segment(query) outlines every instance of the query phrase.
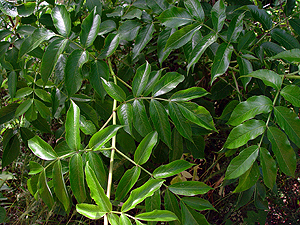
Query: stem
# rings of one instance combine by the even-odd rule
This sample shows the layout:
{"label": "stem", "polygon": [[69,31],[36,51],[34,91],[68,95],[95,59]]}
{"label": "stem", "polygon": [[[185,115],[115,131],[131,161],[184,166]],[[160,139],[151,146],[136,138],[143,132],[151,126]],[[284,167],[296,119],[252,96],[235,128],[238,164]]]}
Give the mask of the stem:
{"label": "stem", "polygon": [[151,173],[141,166],[135,162],[130,158],[119,150],[115,148],[115,151],[130,162],[136,166],[140,168],[145,172],[152,177],[153,177],[152,173]]}
{"label": "stem", "polygon": [[[110,159],[110,164],[108,178],[107,191],[106,195],[110,200],[112,181],[113,167],[115,150],[116,146],[116,134],[112,139],[112,149]],[[113,114],[112,112],[113,125],[116,125],[116,114],[117,102],[115,99],[113,102]],[[110,59],[108,59],[108,61],[110,72],[114,79],[114,83],[117,84],[117,80],[114,72],[112,68]],[[108,220],[106,215],[104,218],[104,223],[105,225],[108,224]]]}
{"label": "stem", "polygon": [[238,84],[237,80],[235,76],[234,72],[232,72],[233,78],[235,83],[236,89],[239,94],[238,96],[240,103],[241,101],[241,95]]}
{"label": "stem", "polygon": [[[276,94],[275,98],[274,98],[272,107],[274,108],[278,97],[280,92],[280,90],[278,90],[278,92]],[[266,122],[266,126],[267,128],[271,117],[272,111],[269,113],[269,115]],[[258,145],[259,149],[260,148],[264,137],[265,131],[262,135],[261,139]],[[284,77],[282,77],[282,82],[284,79]]]}

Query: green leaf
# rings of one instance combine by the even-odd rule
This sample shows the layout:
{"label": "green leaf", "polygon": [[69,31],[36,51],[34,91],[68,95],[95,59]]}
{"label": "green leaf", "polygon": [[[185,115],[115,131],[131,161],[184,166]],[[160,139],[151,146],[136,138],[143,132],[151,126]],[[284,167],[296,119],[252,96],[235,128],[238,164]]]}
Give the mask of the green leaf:
{"label": "green leaf", "polygon": [[96,128],[92,121],[86,119],[84,116],[80,115],[80,119],[79,123],[80,129],[84,134],[88,135],[92,135],[97,132]]}
{"label": "green leaf", "polygon": [[200,194],[204,194],[213,189],[209,186],[202,182],[194,181],[184,181],[182,182],[175,183],[171,185],[170,185],[168,189],[175,194],[180,195],[188,196],[192,196]]}
{"label": "green leaf", "polygon": [[0,2],[0,10],[5,14],[12,17],[17,17],[18,15],[17,11],[17,7],[16,7],[10,3],[6,1],[2,0]]}
{"label": "green leaf", "polygon": [[77,105],[80,109],[80,113],[84,116],[89,120],[93,122],[97,129],[98,127],[98,115],[95,109],[87,103],[85,102],[81,102],[77,101],[76,103]]}
{"label": "green leaf", "polygon": [[24,40],[21,45],[19,52],[19,59],[27,53],[28,53],[35,49],[43,42],[50,39],[51,38],[55,35],[53,32],[44,28],[38,28],[40,29],[35,29],[33,33]]}
{"label": "green leaf", "polygon": [[[146,0],[147,6],[152,9],[155,14],[159,14],[168,8],[168,4],[169,5],[167,1],[165,0]],[[143,2],[142,4],[144,4]]]}
{"label": "green leaf", "polygon": [[247,75],[242,76],[245,77],[254,77],[260,79],[264,82],[264,84],[273,88],[277,90],[279,90],[282,84],[282,80],[280,76],[276,73],[273,71],[265,69],[260,69],[262,70],[257,70]]}
{"label": "green leaf", "polygon": [[134,161],[139,165],[141,165],[147,162],[150,157],[152,150],[156,144],[157,143],[158,135],[156,131],[154,131],[150,133],[146,135],[146,136],[140,143],[138,147],[135,152],[134,157]]}
{"label": "green leaf", "polygon": [[112,82],[107,81],[103,78],[100,79],[102,79],[102,83],[104,87],[104,88],[108,94],[109,95],[114,99],[120,102],[124,102],[126,99],[126,95],[124,91],[118,86]]}
{"label": "green leaf", "polygon": [[184,160],[177,160],[165,165],[163,165],[157,168],[153,171],[153,176],[156,178],[165,178],[173,176],[193,166],[195,164],[192,164]]}
{"label": "green leaf", "polygon": [[48,206],[49,210],[53,207],[54,203],[53,195],[52,194],[47,182],[45,170],[44,170],[40,173],[38,181],[38,188],[39,194],[45,204]]}
{"label": "green leaf", "polygon": [[272,24],[273,24],[272,20],[270,16],[264,9],[260,9],[255,5],[249,5],[247,6],[252,15],[252,16],[256,21],[260,22],[265,30],[268,30],[272,28]]}
{"label": "green leaf", "polygon": [[147,84],[144,91],[144,96],[148,96],[152,91],[154,87],[159,81],[161,77],[161,74],[163,69],[156,71],[152,71],[149,76]]}
{"label": "green leaf", "polygon": [[114,53],[117,48],[119,44],[119,34],[115,34],[111,33],[106,37],[103,49],[100,54],[98,58],[101,59],[102,59],[106,58],[110,56]]}
{"label": "green leaf", "polygon": [[133,101],[133,124],[135,128],[141,136],[145,137],[146,135],[152,131],[152,127],[148,118],[143,100],[137,99]]}
{"label": "green leaf", "polygon": [[2,168],[9,165],[10,164],[19,156],[20,152],[20,143],[17,135],[13,135],[9,140],[8,143],[4,146],[2,158]]}
{"label": "green leaf", "polygon": [[203,199],[196,197],[184,197],[180,200],[183,202],[187,205],[192,208],[200,211],[207,210],[212,210],[217,211],[211,204],[210,202],[204,199]]}
{"label": "green leaf", "polygon": [[138,219],[140,220],[149,221],[171,221],[178,220],[177,216],[173,213],[167,210],[153,210],[152,212],[148,212],[139,214],[134,217]]}
{"label": "green leaf", "polygon": [[226,171],[225,178],[226,179],[234,179],[241,176],[242,175],[248,170],[249,170],[255,161],[258,155],[259,151],[259,147],[255,145],[253,145],[241,151],[239,155],[237,156],[232,160],[231,161]]}
{"label": "green leaf", "polygon": [[136,37],[141,26],[141,25],[138,21],[132,20],[127,20],[123,23],[122,23],[118,29],[118,33],[120,37],[120,40],[133,41]]}
{"label": "green leaf", "polygon": [[135,206],[145,200],[145,198],[146,198],[153,195],[154,192],[160,188],[164,181],[165,180],[157,179],[151,179],[153,180],[148,180],[145,184],[138,188],[132,191],[129,197],[126,202],[122,205],[121,211],[124,212],[128,211],[134,208],[135,208]]}
{"label": "green leaf", "polygon": [[204,21],[205,15],[202,7],[200,1],[196,0],[187,0],[183,2],[186,8],[193,17],[194,18],[199,21],[202,22]]}
{"label": "green leaf", "polygon": [[[251,62],[248,60],[241,57],[237,57],[237,61],[239,66],[239,70],[240,76],[247,75],[253,72],[253,68]],[[241,80],[245,89],[247,88],[247,86],[251,80],[251,77],[240,77]]]}
{"label": "green leaf", "polygon": [[184,80],[184,76],[176,72],[167,72],[154,87],[152,93],[154,98],[155,97],[165,94],[166,93],[167,93],[175,88],[176,88],[176,86]]}
{"label": "green leaf", "polygon": [[204,216],[205,215],[203,215],[188,207],[182,202],[180,202],[182,218],[181,222],[183,223],[181,224],[198,225],[209,225],[209,224]]}
{"label": "green leaf", "polygon": [[139,167],[136,166],[126,171],[119,182],[118,186],[117,187],[115,196],[116,200],[123,200],[124,198],[131,189],[135,184],[140,176],[141,170]]}
{"label": "green leaf", "polygon": [[69,195],[67,191],[65,183],[62,172],[62,166],[60,160],[58,160],[53,166],[53,171],[52,169],[53,177],[53,181],[54,191],[56,195],[59,200],[63,205],[66,212],[70,209],[71,206],[70,201]]}
{"label": "green leaf", "polygon": [[52,103],[50,102],[52,102],[51,95],[46,91],[42,89],[34,89],[34,93],[42,100],[46,102]]}
{"label": "green leaf", "polygon": [[121,17],[122,20],[128,19],[126,20],[135,19],[133,18],[141,19],[142,13],[143,12],[139,9],[133,9],[131,10]]}
{"label": "green leaf", "polygon": [[0,111],[0,122],[1,126],[2,124],[7,122],[14,118],[17,107],[18,109],[19,104],[17,103],[12,103],[8,105],[1,108]]}
{"label": "green leaf", "polygon": [[185,25],[194,21],[186,9],[178,7],[171,7],[160,14],[160,16],[156,18],[159,19],[164,26],[172,28],[177,28],[181,26]]}
{"label": "green leaf", "polygon": [[238,43],[237,50],[239,51],[243,49],[247,49],[248,47],[252,46],[252,44],[256,41],[256,37],[254,31],[250,30],[251,31],[248,31],[245,35],[240,38]]}
{"label": "green leaf", "polygon": [[77,151],[81,149],[80,126],[79,128],[80,112],[80,110],[78,106],[72,101],[71,102],[70,107],[67,113],[65,125],[65,130],[66,134],[65,135],[66,141],[70,148]]}
{"label": "green leaf", "polygon": [[259,168],[256,162],[254,162],[252,166],[244,174],[240,176],[239,181],[239,183],[235,190],[234,189],[233,193],[236,193],[244,191],[249,189],[253,186],[254,186],[257,181],[258,181],[260,174]]}
{"label": "green leaf", "polygon": [[15,115],[15,117],[18,117],[24,114],[30,107],[33,103],[33,99],[28,99],[26,100],[22,103],[20,104],[16,110]]}
{"label": "green leaf", "polygon": [[184,101],[188,101],[193,99],[202,97],[208,94],[209,94],[205,89],[198,87],[191,87],[193,88],[184,89],[186,90],[181,90],[173,94],[170,98],[171,101],[175,101],[177,102]]}
{"label": "green leaf", "polygon": [[217,131],[215,127],[214,126],[213,120],[209,112],[202,106],[197,105],[196,103],[188,102],[177,104],[178,106],[185,118],[201,127],[205,128],[205,129]]}
{"label": "green leaf", "polygon": [[108,81],[109,77],[109,69],[105,61],[99,60],[92,62],[91,67],[91,71],[89,74],[89,79],[95,91],[100,95],[103,100],[105,98],[106,92],[102,84],[102,82],[101,77]]}
{"label": "green leaf", "polygon": [[17,84],[18,76],[16,72],[17,71],[11,71],[8,76],[8,80],[7,83],[8,87],[8,91],[10,95],[11,99],[15,96],[16,92]]}
{"label": "green leaf", "polygon": [[61,157],[67,155],[71,153],[75,153],[75,150],[71,149],[68,145],[66,141],[63,141],[59,143],[54,149],[54,150],[60,158]]}
{"label": "green leaf", "polygon": [[159,33],[157,43],[157,51],[158,59],[161,66],[162,64],[162,62],[168,57],[172,50],[173,49],[166,49],[165,51],[165,48],[167,41],[171,35],[175,32],[175,29],[164,29]]}
{"label": "green leaf", "polygon": [[226,17],[226,7],[223,1],[224,0],[218,0],[214,5],[211,11],[211,16],[214,29],[216,32],[220,32],[224,24]]}
{"label": "green leaf", "polygon": [[53,160],[57,158],[58,157],[56,153],[49,144],[37,136],[36,136],[28,140],[28,145],[29,147],[35,155],[44,160]]}
{"label": "green leaf", "polygon": [[81,155],[78,153],[72,156],[69,162],[69,173],[70,185],[73,193],[77,201],[80,203],[84,202],[86,198],[86,193],[84,177],[83,165],[83,161]]}
{"label": "green leaf", "polygon": [[29,95],[33,92],[33,89],[30,87],[25,87],[20,89],[16,92],[15,97],[16,98],[21,98],[25,97]]}
{"label": "green leaf", "polygon": [[77,204],[76,207],[77,212],[81,214],[90,219],[94,219],[94,220],[102,218],[106,213],[106,212],[101,211],[101,208],[99,206],[91,204],[83,203],[79,204]]}
{"label": "green leaf", "polygon": [[107,217],[110,225],[119,225],[119,216],[114,213],[109,213],[108,215],[107,213]]}
{"label": "green leaf", "polygon": [[272,39],[273,39],[280,44],[287,50],[290,50],[296,48],[300,49],[300,45],[297,39],[290,34],[288,33],[284,30],[277,28],[276,28],[271,31],[271,35]]}
{"label": "green leaf", "polygon": [[280,46],[279,45],[272,42],[264,42],[261,46],[268,56],[273,56],[279,53],[284,51],[284,49]]}
{"label": "green leaf", "polygon": [[44,83],[44,84],[47,83],[47,82],[53,71],[55,67],[57,62],[60,55],[64,50],[68,42],[68,39],[61,38],[57,38],[52,42],[50,43],[45,52],[42,59],[41,68],[41,76]]}
{"label": "green leaf", "polygon": [[124,125],[124,129],[127,133],[132,134],[133,130],[133,112],[132,105],[128,103],[125,103],[118,107],[117,113],[119,121],[120,121],[121,125]]}
{"label": "green leaf", "polygon": [[153,99],[150,101],[150,105],[149,110],[151,119],[153,123],[154,127],[157,131],[161,140],[170,148],[171,148],[171,128],[169,122],[167,113],[165,109],[161,103],[158,101]]}
{"label": "green leaf", "polygon": [[102,146],[106,143],[114,136],[115,136],[118,130],[124,126],[116,125],[110,125],[104,129],[99,131],[92,136],[89,142],[89,147],[93,149],[94,151],[96,150],[100,150]]}
{"label": "green leaf", "polygon": [[[34,100],[35,109],[36,108],[43,118],[46,118],[50,115],[50,111],[48,107],[42,102],[36,99],[32,99]],[[28,109],[27,113],[29,111]],[[26,114],[25,115],[26,117]]]}
{"label": "green leaf", "polygon": [[213,33],[210,33],[201,39],[200,41],[195,47],[192,51],[190,57],[188,61],[190,61],[187,63],[189,63],[187,67],[188,70],[188,72],[192,65],[193,65],[198,62],[198,61],[208,47],[217,40],[217,35]]}
{"label": "green leaf", "polygon": [[66,9],[64,5],[56,5],[53,9],[51,13],[52,18],[53,22],[54,25],[59,34],[60,34],[65,37],[69,37],[69,36],[71,32],[71,22],[70,15]]}
{"label": "green leaf", "polygon": [[257,115],[263,113],[268,113],[273,109],[272,102],[268,97],[262,95],[260,96],[253,96],[249,98],[245,101],[238,104],[233,111],[230,118],[228,122],[228,124],[235,126],[239,125],[243,122],[250,119],[254,118]]}
{"label": "green leaf", "polygon": [[294,112],[287,108],[282,106],[278,106],[274,108],[274,116],[275,114],[276,121],[279,125],[285,132],[291,141],[295,143],[299,148],[300,146],[300,120],[299,118]]}
{"label": "green leaf", "polygon": [[107,187],[107,173],[105,165],[104,165],[102,160],[100,156],[97,153],[90,151],[87,154],[87,158],[86,158],[89,163],[90,168],[94,171],[97,178],[99,182],[103,189],[106,189]]}
{"label": "green leaf", "polygon": [[[178,202],[177,199],[173,193],[168,190],[170,189],[166,189],[164,199],[164,203],[165,209],[170,211],[176,214],[176,216],[180,219],[181,219],[181,215]],[[180,224],[178,223],[173,223],[176,224]]]}
{"label": "green leaf", "polygon": [[169,112],[169,114],[176,128],[181,135],[191,141],[193,141],[191,135],[192,137],[192,130],[190,125],[187,121],[187,120],[182,114],[182,113],[176,103],[169,102],[168,106]]}
{"label": "green leaf", "polygon": [[87,48],[92,45],[98,34],[101,20],[100,16],[97,13],[97,7],[95,7],[93,11],[84,19],[81,25],[80,40],[81,45],[85,48]]}
{"label": "green leaf", "polygon": [[291,49],[293,50],[288,50],[281,52],[274,56],[270,57],[271,60],[276,59],[281,59],[286,60],[292,63],[299,63],[300,61],[300,49]]}
{"label": "green leaf", "polygon": [[290,19],[289,22],[290,25],[294,30],[296,34],[300,35],[300,19],[298,18],[292,18],[294,19]]}
{"label": "green leaf", "polygon": [[[105,20],[107,21],[102,21],[99,27],[99,30],[98,35],[103,35],[108,33],[116,29],[116,23],[112,20]],[[98,2],[97,0],[96,2]]]}
{"label": "green leaf", "polygon": [[[31,124],[37,129],[44,133],[51,133],[50,125],[48,124],[47,120],[40,116],[40,114],[37,114],[35,118],[37,118],[33,121],[30,121]],[[31,112],[32,115],[35,111],[32,111],[34,112]],[[30,108],[29,110],[26,112],[30,112]]]}
{"label": "green leaf", "polygon": [[89,162],[87,162],[85,167],[86,181],[89,188],[91,197],[96,203],[100,208],[102,212],[110,212],[112,209],[112,204],[111,204],[109,199],[106,195],[97,178],[95,173],[89,165]]}
{"label": "green leaf", "polygon": [[298,86],[294,85],[287,85],[282,89],[280,93],[286,100],[290,102],[296,107],[300,107],[300,88]]}
{"label": "green leaf", "polygon": [[227,41],[230,42],[236,42],[236,41],[240,34],[243,29],[243,23],[244,13],[241,14],[236,16],[235,16],[231,21],[228,28],[227,35]]}
{"label": "green leaf", "polygon": [[250,140],[252,140],[259,136],[259,135],[263,134],[266,128],[266,125],[264,121],[252,119],[241,124],[232,129],[225,143],[223,148],[234,149],[240,147],[244,145]]}
{"label": "green leaf", "polygon": [[276,163],[272,156],[270,154],[268,150],[264,148],[260,148],[260,159],[262,170],[263,178],[265,185],[272,190],[276,182],[277,170]]}
{"label": "green leaf", "polygon": [[228,44],[224,42],[219,46],[215,56],[211,71],[211,85],[215,80],[216,78],[224,74],[227,70],[229,66],[232,52],[233,50],[233,46]]}
{"label": "green leaf", "polygon": [[82,79],[81,71],[80,71],[84,63],[88,62],[88,56],[87,52],[80,49],[77,49],[72,52],[67,59],[66,63],[65,72],[65,83],[68,94],[69,97],[75,94],[80,88],[81,87],[83,78]]}
{"label": "green leaf", "polygon": [[40,173],[43,169],[44,171],[44,167],[42,166],[38,163],[34,161],[30,161],[29,163],[30,171],[28,174],[30,175],[34,175]]}
{"label": "green leaf", "polygon": [[131,221],[130,220],[126,215],[122,213],[120,216],[119,220],[119,224],[122,225],[132,225]]}
{"label": "green leaf", "polygon": [[183,46],[190,41],[196,31],[200,29],[202,25],[197,24],[199,23],[193,23],[195,24],[188,25],[175,32],[168,38],[164,51],[168,51],[170,50],[177,49]]}
{"label": "green leaf", "polygon": [[225,120],[226,121],[230,118],[231,114],[235,108],[239,103],[239,101],[237,100],[233,100],[229,102],[224,109],[221,116],[217,119]]}
{"label": "green leaf", "polygon": [[146,46],[151,39],[152,39],[152,35],[155,30],[154,27],[155,26],[151,23],[152,24],[148,24],[141,29],[135,41],[135,44],[133,49],[132,52],[133,53],[132,58],[134,60]]}
{"label": "green leaf", "polygon": [[140,97],[143,92],[147,84],[148,80],[151,70],[151,66],[146,60],[146,63],[139,67],[137,70],[132,83],[132,90],[134,97]]}
{"label": "green leaf", "polygon": [[280,170],[286,174],[286,175],[294,177],[297,164],[296,155],[293,148],[292,148],[290,143],[286,136],[282,131],[275,127],[268,127],[268,130],[267,135],[272,145],[272,150],[274,153],[276,157]]}

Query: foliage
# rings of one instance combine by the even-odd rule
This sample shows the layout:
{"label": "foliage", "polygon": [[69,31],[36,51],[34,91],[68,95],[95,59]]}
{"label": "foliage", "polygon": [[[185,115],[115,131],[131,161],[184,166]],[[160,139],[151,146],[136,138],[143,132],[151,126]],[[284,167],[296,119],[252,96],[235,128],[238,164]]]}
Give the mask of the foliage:
{"label": "foliage", "polygon": [[[298,116],[300,103],[299,72],[298,64],[300,60],[299,27],[300,23],[295,1],[288,0],[271,7],[262,7],[261,3],[255,5],[250,1],[201,1],[196,0],[174,1],[169,0],[105,1],[88,0],[61,4],[49,1],[11,3],[0,0],[2,26],[0,48],[1,77],[2,87],[9,92],[2,101],[4,105],[0,110],[0,119],[3,137],[2,168],[10,165],[20,155],[20,141],[37,157],[29,163],[31,177],[27,182],[28,189],[35,199],[42,199],[49,209],[59,208],[68,214],[75,209],[80,214],[91,219],[104,219],[104,224],[142,224],[142,220],[154,225],[158,221],[165,221],[171,224],[208,224],[207,219],[199,212],[206,210],[216,210],[210,202],[205,199],[205,194],[220,186],[235,185],[234,193],[240,193],[235,207],[246,205],[253,196],[255,206],[260,210],[268,210],[266,189],[276,193],[276,179],[278,171],[294,178],[297,164],[297,151],[300,146],[300,121]],[[197,159],[205,159],[205,142],[209,141],[211,135],[225,135],[226,140],[218,153],[231,158],[223,179],[217,186],[212,187],[197,177]],[[193,174],[188,180],[182,175],[188,171]]]}

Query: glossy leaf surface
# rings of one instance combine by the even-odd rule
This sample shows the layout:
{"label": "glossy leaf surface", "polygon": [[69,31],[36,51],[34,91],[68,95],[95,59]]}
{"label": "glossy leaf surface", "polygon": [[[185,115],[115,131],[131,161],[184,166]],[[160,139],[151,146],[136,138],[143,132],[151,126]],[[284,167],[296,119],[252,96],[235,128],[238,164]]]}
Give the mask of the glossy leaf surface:
{"label": "glossy leaf surface", "polygon": [[276,121],[279,125],[285,132],[291,141],[295,143],[299,148],[300,146],[300,120],[298,116],[291,110],[285,107],[281,106],[278,106],[274,108],[274,113],[276,120]]}
{"label": "glossy leaf surface", "polygon": [[80,110],[78,106],[72,101],[71,102],[70,107],[67,113],[66,122],[66,133],[65,135],[66,141],[70,148],[77,151],[81,149],[81,142],[79,125],[80,115]]}
{"label": "glossy leaf surface", "polygon": [[146,135],[152,131],[152,127],[148,118],[143,100],[135,100],[133,103],[133,118],[134,116],[133,124],[135,128],[141,136],[145,137]]}
{"label": "glossy leaf surface", "polygon": [[91,197],[96,203],[100,208],[101,211],[104,212],[109,212],[112,210],[112,206],[110,202],[108,197],[106,195],[97,178],[95,173],[91,167],[89,166],[89,162],[87,162],[85,168],[86,181],[89,188]]}
{"label": "glossy leaf surface", "polygon": [[128,211],[133,208],[138,204],[140,203],[146,198],[153,195],[154,192],[160,188],[164,181],[165,180],[158,179],[154,179],[152,180],[148,180],[145,184],[138,188],[132,191],[128,199],[124,203],[122,206],[121,211],[124,212]]}
{"label": "glossy leaf surface", "polygon": [[82,158],[80,154],[74,154],[71,158],[69,162],[69,173],[70,185],[73,193],[77,201],[80,203],[84,202],[86,198],[86,194],[85,183],[83,166],[83,162]]}
{"label": "glossy leaf surface", "polygon": [[272,102],[268,97],[264,96],[254,96],[249,98],[245,101],[238,104],[233,111],[230,118],[228,122],[228,124],[235,126],[239,125],[240,124],[246,120],[253,118],[257,115],[263,113],[269,113],[272,109]]}
{"label": "glossy leaf surface", "polygon": [[138,219],[140,220],[147,221],[173,221],[178,219],[176,215],[173,213],[167,210],[153,210],[152,212],[148,212],[139,214],[134,217]]}
{"label": "glossy leaf surface", "polygon": [[116,190],[116,199],[118,200],[122,200],[127,194],[135,184],[140,176],[141,170],[139,167],[136,166],[131,169],[127,170],[122,177],[120,181]]}
{"label": "glossy leaf surface", "polygon": [[195,164],[192,164],[184,160],[177,160],[165,165],[163,165],[157,168],[153,171],[153,176],[156,178],[165,178],[176,175],[177,174],[193,166]]}
{"label": "glossy leaf surface", "polygon": [[83,203],[79,204],[77,204],[76,207],[77,212],[78,212],[83,215],[91,219],[99,219],[103,217],[106,213],[106,212],[101,211],[101,208],[99,206],[91,204]]}
{"label": "glossy leaf surface", "polygon": [[64,5],[58,5],[52,10],[51,14],[54,26],[55,26],[57,30],[62,36],[67,37],[70,35],[71,29],[71,21],[70,16]]}
{"label": "glossy leaf surface", "polygon": [[170,73],[165,74],[160,80],[154,87],[152,93],[154,98],[155,97],[165,94],[172,90],[180,83],[184,80],[184,76],[176,72],[168,72]]}
{"label": "glossy leaf surface", "polygon": [[188,196],[192,196],[200,194],[204,194],[213,189],[209,186],[202,182],[194,181],[183,181],[185,182],[180,182],[173,184],[169,186],[169,190],[175,194],[180,195]]}
{"label": "glossy leaf surface", "polygon": [[100,150],[103,145],[109,141],[112,137],[116,135],[117,131],[121,128],[123,127],[119,125],[110,125],[104,129],[99,131],[93,135],[89,142],[89,147],[93,149],[94,150]]}
{"label": "glossy leaf surface", "polygon": [[233,179],[238,177],[242,175],[248,170],[249,170],[255,161],[258,155],[259,151],[259,150],[258,146],[254,145],[253,145],[241,151],[240,154],[231,161],[226,171],[225,178],[226,179]]}
{"label": "glossy leaf surface", "polygon": [[266,127],[265,123],[264,121],[252,119],[252,120],[247,121],[242,124],[237,126],[238,127],[233,128],[228,137],[224,145],[224,148],[233,149],[240,147],[247,143],[248,141],[253,139],[260,135],[265,131]]}
{"label": "glossy leaf surface", "polygon": [[287,85],[282,89],[280,93],[285,99],[291,103],[296,107],[300,107],[300,90],[299,86],[293,85]]}
{"label": "glossy leaf surface", "polygon": [[37,135],[29,140],[28,141],[28,145],[29,147],[35,155],[44,160],[53,160],[57,158],[57,154],[55,153],[50,145],[39,137]]}
{"label": "glossy leaf surface", "polygon": [[277,170],[276,163],[272,156],[270,154],[268,150],[264,148],[260,148],[260,158],[262,169],[263,175],[263,179],[266,186],[271,189],[274,187],[276,180]]}
{"label": "glossy leaf surface", "polygon": [[287,175],[294,177],[297,164],[296,157],[294,150],[291,146],[286,136],[282,131],[275,127],[268,127],[268,130],[267,135],[272,145],[272,150],[274,153],[280,169],[283,172]]}
{"label": "glossy leaf surface", "polygon": [[135,152],[134,157],[134,161],[139,165],[141,165],[147,162],[150,157],[152,150],[156,144],[158,139],[158,135],[156,131],[154,131],[150,133],[146,135],[146,136],[140,143],[138,147]]}

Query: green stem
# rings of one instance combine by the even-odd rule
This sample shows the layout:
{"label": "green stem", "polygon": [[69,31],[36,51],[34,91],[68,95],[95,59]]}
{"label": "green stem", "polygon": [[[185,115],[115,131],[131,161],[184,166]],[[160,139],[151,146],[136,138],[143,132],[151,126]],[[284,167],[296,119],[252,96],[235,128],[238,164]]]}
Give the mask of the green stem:
{"label": "green stem", "polygon": [[232,72],[233,78],[235,83],[236,89],[239,95],[238,94],[239,102],[241,102],[242,101],[241,96],[242,96],[240,91],[239,88],[237,80],[235,76],[234,72]]}
{"label": "green stem", "polygon": [[[110,200],[112,182],[113,168],[114,161],[114,157],[116,145],[116,134],[112,139],[112,147],[110,159],[110,164],[108,178],[107,191],[106,195]],[[117,120],[116,119],[116,114],[117,102],[115,99],[113,102],[113,111],[112,115],[113,125],[116,125]],[[110,72],[114,79],[114,83],[117,84],[117,80],[114,72],[112,68],[110,59],[108,59],[108,61]],[[108,224],[108,221],[106,215],[104,218],[104,224]]]}
{"label": "green stem", "polygon": [[141,166],[135,162],[130,158],[126,155],[116,148],[115,147],[115,151],[130,162],[136,166],[140,168],[145,172],[152,177],[153,177],[152,173],[151,173]]}
{"label": "green stem", "polygon": [[[279,89],[278,92],[277,92],[275,97],[273,101],[273,105],[272,106],[274,110],[275,105],[279,95],[280,91]],[[266,123],[266,127],[267,129],[270,119],[271,119],[272,111],[271,111],[268,116]],[[259,149],[260,148],[265,134],[265,131],[262,135],[261,139],[258,145]],[[282,77],[282,82],[284,79],[284,77]]]}

